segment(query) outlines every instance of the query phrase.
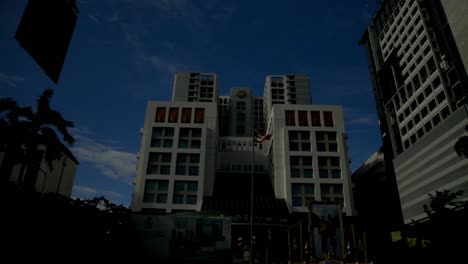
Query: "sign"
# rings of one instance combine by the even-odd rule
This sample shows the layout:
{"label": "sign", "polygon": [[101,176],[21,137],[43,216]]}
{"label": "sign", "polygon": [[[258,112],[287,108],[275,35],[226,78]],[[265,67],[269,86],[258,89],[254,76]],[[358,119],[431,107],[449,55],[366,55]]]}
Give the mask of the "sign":
{"label": "sign", "polygon": [[74,0],[29,0],[15,35],[16,41],[25,49],[52,80],[57,84],[65,59],[77,20],[78,11]]}

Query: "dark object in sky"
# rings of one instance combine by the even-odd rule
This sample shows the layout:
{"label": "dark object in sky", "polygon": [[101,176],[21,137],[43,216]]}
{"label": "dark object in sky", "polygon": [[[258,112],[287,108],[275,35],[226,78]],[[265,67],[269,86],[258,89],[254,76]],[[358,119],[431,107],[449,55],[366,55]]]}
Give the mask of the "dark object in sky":
{"label": "dark object in sky", "polygon": [[57,84],[71,39],[77,19],[78,10],[76,6],[75,0],[29,0],[29,1],[15,35],[16,39],[19,43],[33,58],[51,79]]}

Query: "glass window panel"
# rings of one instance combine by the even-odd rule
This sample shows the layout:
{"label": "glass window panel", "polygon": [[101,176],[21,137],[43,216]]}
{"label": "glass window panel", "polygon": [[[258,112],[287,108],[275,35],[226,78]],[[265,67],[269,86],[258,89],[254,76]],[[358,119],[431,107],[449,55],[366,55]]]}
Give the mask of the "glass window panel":
{"label": "glass window panel", "polygon": [[166,175],[170,174],[170,166],[161,166],[161,169],[160,174],[162,175]]}
{"label": "glass window panel", "polygon": [[156,114],[155,122],[165,122],[166,108],[164,107],[157,107]]}
{"label": "glass window panel", "polygon": [[314,192],[314,188],[313,184],[304,184],[304,194],[313,194]]}
{"label": "glass window panel", "polygon": [[152,191],[156,189],[156,181],[154,180],[146,180],[145,185],[145,192],[150,191]]}
{"label": "glass window panel", "polygon": [[161,180],[160,182],[159,180],[158,186],[158,190],[161,191],[167,191],[168,189],[169,182],[166,180]]}
{"label": "glass window panel", "polygon": [[292,189],[291,189],[293,197],[295,195],[300,195],[302,194],[301,185],[302,184],[294,183],[292,185]]}
{"label": "glass window panel", "polygon": [[167,203],[167,194],[158,194],[157,197],[157,203]]}
{"label": "glass window panel", "polygon": [[165,141],[164,139],[164,148],[172,148],[173,144],[173,140],[166,139]]}
{"label": "glass window panel", "polygon": [[145,193],[144,195],[143,202],[146,203],[153,203],[154,201],[154,196],[156,196],[152,193]]}
{"label": "glass window panel", "polygon": [[327,127],[333,127],[334,125],[333,117],[333,113],[329,111],[325,111],[323,112],[324,116],[324,125]]}
{"label": "glass window panel", "polygon": [[320,112],[318,111],[311,111],[312,126],[321,126],[321,121]]}
{"label": "glass window panel", "polygon": [[178,121],[179,108],[170,108],[169,113],[168,122],[171,123],[177,123]]}
{"label": "glass window panel", "polygon": [[174,195],[173,202],[175,204],[183,204],[184,196],[182,195]]}
{"label": "glass window panel", "polygon": [[187,204],[196,204],[197,202],[197,196],[195,195],[188,195],[187,198]]}
{"label": "glass window panel", "polygon": [[291,177],[297,178],[300,177],[300,169],[295,168],[291,168]]}
{"label": "glass window panel", "polygon": [[189,182],[188,183],[188,191],[191,192],[197,192],[198,190],[198,183],[193,181]]}

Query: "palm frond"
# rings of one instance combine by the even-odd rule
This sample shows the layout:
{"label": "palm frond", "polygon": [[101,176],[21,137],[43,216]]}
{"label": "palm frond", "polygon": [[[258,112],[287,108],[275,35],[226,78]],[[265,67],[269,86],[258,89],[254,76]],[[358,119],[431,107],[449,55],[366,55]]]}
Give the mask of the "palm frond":
{"label": "palm frond", "polygon": [[54,90],[49,88],[47,90],[46,88],[40,96],[37,102],[37,114],[38,112],[40,116],[41,113],[46,113],[50,111],[50,102],[53,95],[54,94]]}

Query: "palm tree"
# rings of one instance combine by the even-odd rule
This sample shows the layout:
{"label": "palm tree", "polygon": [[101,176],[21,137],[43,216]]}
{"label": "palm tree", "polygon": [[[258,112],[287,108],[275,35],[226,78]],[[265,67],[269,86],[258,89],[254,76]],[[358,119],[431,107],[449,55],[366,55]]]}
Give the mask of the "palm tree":
{"label": "palm tree", "polygon": [[[11,163],[16,164],[21,163],[19,182],[24,182],[29,185],[35,185],[38,170],[43,157],[52,171],[53,169],[52,161],[61,158],[65,147],[59,137],[57,131],[61,134],[65,143],[69,145],[73,144],[75,140],[68,132],[68,128],[73,127],[73,122],[64,119],[60,113],[50,108],[50,101],[54,93],[52,89],[46,89],[39,97],[37,102],[36,111],[34,111],[29,107],[21,107],[17,106],[16,102],[10,98],[2,99],[4,109],[8,111],[7,120],[2,119],[0,125],[6,127],[6,142],[0,142],[5,148],[5,153],[11,151],[13,152],[4,155],[11,155]],[[40,150],[40,146],[45,146],[44,150]],[[0,112],[2,110],[0,105]]]}
{"label": "palm tree", "polygon": [[18,106],[17,102],[11,98],[0,98],[0,150],[3,154],[3,158],[0,169],[0,181],[9,181],[14,164],[20,163],[24,158],[24,152],[22,147],[22,143],[27,137],[27,130],[28,123],[33,114],[31,107],[22,107]]}

